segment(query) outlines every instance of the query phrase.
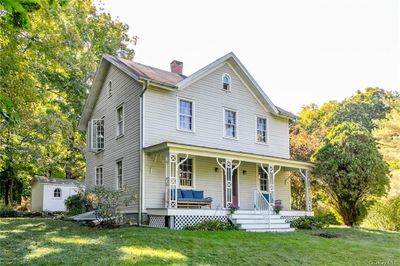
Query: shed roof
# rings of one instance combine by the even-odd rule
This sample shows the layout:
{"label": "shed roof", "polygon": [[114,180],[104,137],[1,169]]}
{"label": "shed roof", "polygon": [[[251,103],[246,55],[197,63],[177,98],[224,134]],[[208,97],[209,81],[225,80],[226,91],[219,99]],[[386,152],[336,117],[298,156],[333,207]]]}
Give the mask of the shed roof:
{"label": "shed roof", "polygon": [[32,180],[32,182],[35,181],[42,184],[47,183],[56,184],[71,185],[80,186],[84,186],[84,182],[79,181],[74,179],[68,179],[54,178],[42,176],[35,175]]}

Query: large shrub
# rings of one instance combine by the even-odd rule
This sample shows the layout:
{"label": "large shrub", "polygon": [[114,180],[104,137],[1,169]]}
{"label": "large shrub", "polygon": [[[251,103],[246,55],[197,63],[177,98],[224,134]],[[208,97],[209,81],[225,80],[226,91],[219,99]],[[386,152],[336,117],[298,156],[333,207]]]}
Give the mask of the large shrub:
{"label": "large shrub", "polygon": [[69,215],[75,215],[83,213],[92,210],[92,208],[87,199],[86,195],[83,193],[78,193],[78,194],[70,196],[65,200],[65,204],[68,216]]}
{"label": "large shrub", "polygon": [[366,227],[374,229],[396,231],[400,231],[400,196],[399,196],[388,199],[382,200],[377,202],[369,209],[368,214],[364,221],[362,225]]}
{"label": "large shrub", "polygon": [[345,122],[332,129],[325,140],[323,145],[317,150],[312,159],[315,163],[315,168],[314,172],[320,187],[326,194],[330,203],[341,216],[344,224],[351,226],[360,222],[365,217],[367,208],[373,201],[375,197],[384,196],[389,186],[388,167],[379,151],[375,141],[371,134],[367,129],[356,123]]}
{"label": "large shrub", "polygon": [[198,231],[223,231],[234,230],[238,230],[237,226],[228,222],[217,220],[205,220],[197,224],[187,226],[183,229],[187,230]]}
{"label": "large shrub", "polygon": [[304,216],[306,217],[301,217],[294,220],[290,222],[291,227],[298,229],[319,229],[325,227],[326,227],[329,225],[326,220],[322,218],[309,216]]}
{"label": "large shrub", "polygon": [[119,210],[120,207],[132,205],[136,202],[136,195],[125,188],[124,189],[116,190],[109,189],[102,186],[97,186],[90,190],[86,192],[86,197],[94,211],[97,218],[96,225],[103,227],[112,227],[116,225],[122,221],[122,214]]}

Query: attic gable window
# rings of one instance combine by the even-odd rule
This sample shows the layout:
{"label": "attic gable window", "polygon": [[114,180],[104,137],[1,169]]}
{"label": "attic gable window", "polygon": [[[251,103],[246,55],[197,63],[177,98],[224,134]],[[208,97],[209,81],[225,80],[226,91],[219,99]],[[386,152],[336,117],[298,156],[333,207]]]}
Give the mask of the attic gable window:
{"label": "attic gable window", "polygon": [[222,90],[226,91],[230,91],[231,89],[231,78],[228,74],[224,73],[226,74],[223,74],[222,79]]}
{"label": "attic gable window", "polygon": [[104,150],[104,142],[105,138],[104,133],[104,118],[100,119],[92,119],[89,125],[90,127],[90,150],[93,152],[98,152]]}

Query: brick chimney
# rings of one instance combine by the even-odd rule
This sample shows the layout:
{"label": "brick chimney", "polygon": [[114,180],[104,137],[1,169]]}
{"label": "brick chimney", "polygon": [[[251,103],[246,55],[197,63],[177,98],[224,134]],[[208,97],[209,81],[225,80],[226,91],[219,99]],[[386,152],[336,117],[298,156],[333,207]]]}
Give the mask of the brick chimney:
{"label": "brick chimney", "polygon": [[170,64],[171,72],[173,73],[182,74],[183,66],[183,62],[177,61],[178,60],[173,60]]}

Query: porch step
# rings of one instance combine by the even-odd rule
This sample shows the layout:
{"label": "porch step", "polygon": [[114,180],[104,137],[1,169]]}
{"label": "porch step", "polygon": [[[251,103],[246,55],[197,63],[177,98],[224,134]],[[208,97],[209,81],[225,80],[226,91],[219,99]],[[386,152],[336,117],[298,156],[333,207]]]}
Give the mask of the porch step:
{"label": "porch step", "polygon": [[[258,219],[252,218],[244,219],[241,218],[237,219],[231,219],[233,220],[238,224],[264,224],[266,223],[265,219]],[[278,218],[276,219],[270,219],[271,224],[281,224],[286,222],[285,219],[282,219]]]}
{"label": "porch step", "polygon": [[291,232],[295,229],[290,228],[290,224],[284,219],[283,220],[281,216],[274,213],[270,213],[269,218],[267,213],[262,214],[258,213],[253,210],[239,210],[230,216],[233,223],[237,225],[240,229],[253,232]]}
{"label": "porch step", "polygon": [[286,229],[290,228],[290,225],[286,223],[272,224],[269,228],[268,224],[264,223],[265,224],[240,224],[239,227],[241,229],[277,229]]}
{"label": "porch step", "polygon": [[[265,216],[261,214],[240,214],[234,213],[234,214],[230,216],[234,219],[264,219]],[[269,218],[274,219],[279,219],[282,217],[279,215],[274,214],[269,216],[271,217]]]}

